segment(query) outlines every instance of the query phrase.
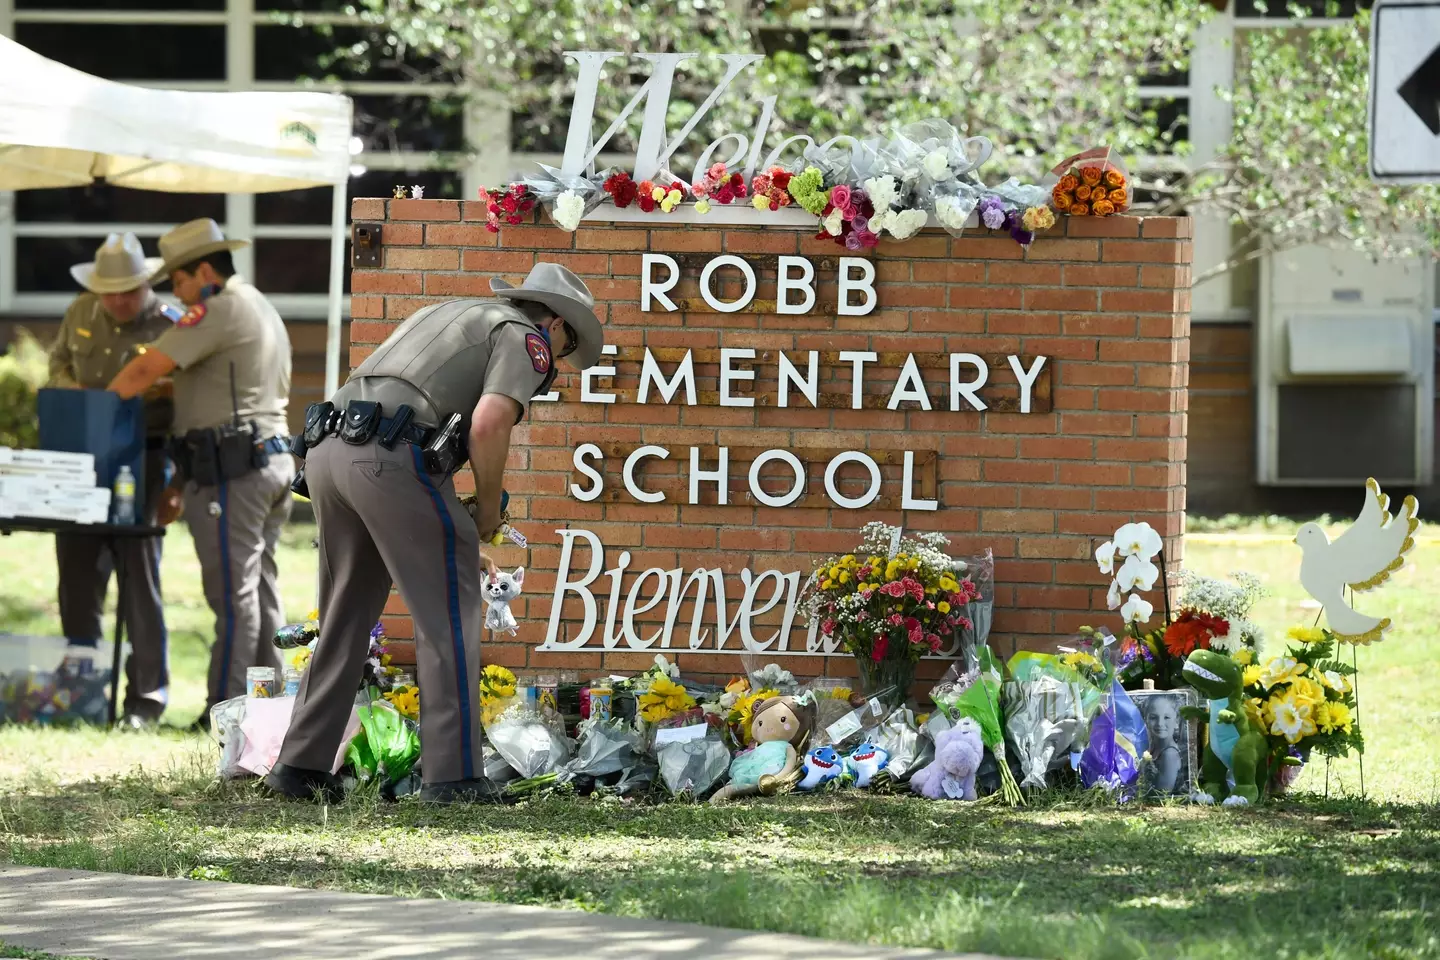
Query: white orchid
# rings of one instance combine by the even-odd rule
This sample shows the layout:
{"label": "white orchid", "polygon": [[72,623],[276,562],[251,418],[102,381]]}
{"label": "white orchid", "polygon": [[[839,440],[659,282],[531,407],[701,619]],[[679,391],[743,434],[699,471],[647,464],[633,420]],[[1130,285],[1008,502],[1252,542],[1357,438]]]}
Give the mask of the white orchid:
{"label": "white orchid", "polygon": [[552,217],[559,227],[568,232],[573,232],[577,229],[584,212],[585,203],[583,198],[574,191],[568,190],[559,195],[556,200],[552,212]]}
{"label": "white orchid", "polygon": [[1158,554],[1163,546],[1163,539],[1147,522],[1125,524],[1115,532],[1114,543],[1120,556],[1138,556],[1145,560],[1150,560]]}
{"label": "white orchid", "polygon": [[1113,575],[1114,571],[1114,562],[1116,547],[1114,541],[1106,541],[1095,550],[1095,556],[1100,572],[1108,576]]}
{"label": "white orchid", "polygon": [[1118,582],[1112,580],[1107,596],[1107,605],[1109,610],[1116,610],[1122,605],[1122,594]]}
{"label": "white orchid", "polygon": [[1121,615],[1127,623],[1137,624],[1147,622],[1153,614],[1153,605],[1136,594],[1132,593],[1121,608]]}
{"label": "white orchid", "polygon": [[1116,575],[1116,581],[1122,591],[1147,591],[1153,588],[1159,576],[1159,569],[1154,563],[1137,555],[1129,555]]}

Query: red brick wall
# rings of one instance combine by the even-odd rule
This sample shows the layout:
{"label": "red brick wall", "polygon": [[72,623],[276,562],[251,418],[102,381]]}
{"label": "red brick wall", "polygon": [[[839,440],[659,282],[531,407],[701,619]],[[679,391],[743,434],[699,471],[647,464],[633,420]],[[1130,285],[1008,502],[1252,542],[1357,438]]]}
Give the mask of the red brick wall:
{"label": "red brick wall", "polygon": [[[990,548],[996,557],[996,607],[992,643],[1000,653],[1049,645],[1087,623],[1116,623],[1091,556],[1094,546],[1129,519],[1146,519],[1169,538],[1171,563],[1179,563],[1184,507],[1191,233],[1188,219],[1120,217],[1066,221],[1024,251],[1007,236],[975,230],[956,240],[937,230],[866,252],[877,268],[878,307],[868,317],[836,316],[836,260],[847,252],[797,229],[666,224],[661,214],[642,223],[585,225],[573,235],[541,222],[486,232],[482,205],[457,200],[355,200],[355,221],[384,221],[384,269],[354,271],[351,364],[359,363],[404,317],[425,304],[456,296],[487,296],[492,275],[516,282],[540,259],[563,263],[588,282],[609,341],[620,346],[616,377],[597,380],[597,390],[622,394],[614,406],[579,403],[579,376],[557,378],[563,402],[533,404],[531,417],[515,430],[506,478],[515,523],[530,539],[530,549],[498,551],[501,565],[527,567],[519,637],[488,644],[486,658],[519,669],[633,670],[648,665],[655,651],[601,650],[605,612],[586,653],[536,652],[546,634],[560,553],[557,527],[584,527],[605,541],[607,570],[622,549],[633,553],[621,598],[643,568],[724,568],[730,616],[734,616],[740,569],[807,572],[817,557],[853,548],[860,525],[873,519],[949,534],[959,555]],[[776,254],[804,255],[817,266],[817,308],[809,314],[715,313],[699,298],[698,277],[704,261],[723,252],[744,256],[761,277],[754,309],[773,309]],[[883,460],[882,509],[842,510],[819,493],[824,466],[835,452],[854,449]],[[808,466],[810,489],[799,504],[782,509],[756,505],[747,495],[748,458],[770,447],[793,450]],[[644,347],[663,358],[693,348],[701,405],[632,402]],[[776,350],[804,367],[806,350],[821,350],[821,392],[845,395],[841,406],[774,408]],[[982,354],[992,363],[987,412],[949,412],[948,351]],[[713,406],[719,347],[755,347],[754,408]],[[640,254],[670,253],[682,264],[681,284],[671,292],[682,312],[640,312]],[[701,504],[685,502],[689,447],[731,447],[729,506],[717,506],[714,483],[702,485]],[[688,652],[690,606],[682,608],[670,652],[688,672],[730,675],[741,666],[734,656],[714,653],[713,599],[703,624],[712,631],[704,651]],[[670,460],[646,460],[644,485],[670,494],[663,504],[640,504],[624,492],[619,473],[626,453],[645,443],[667,447]],[[916,353],[936,409],[884,409],[887,398],[905,353]],[[569,495],[570,483],[589,484],[572,466],[572,451],[587,442],[605,450],[605,495],[587,504]],[[850,366],[832,358],[840,350],[875,350],[883,361],[866,369],[867,392],[881,393],[878,408],[849,409]],[[1047,356],[1031,414],[1013,412],[1016,387],[1003,355]],[[918,494],[938,496],[938,512],[900,511],[900,456],[916,451]],[[790,665],[799,674],[847,671],[845,658],[797,657]],[[411,623],[397,595],[386,611],[391,636],[410,637]],[[740,295],[738,272],[722,269],[724,300]],[[647,637],[664,617],[664,603],[640,618]],[[803,616],[789,637],[789,650],[806,650]],[[757,618],[756,636],[773,634],[779,616]],[[571,631],[581,608],[572,596],[564,611]],[[575,567],[588,567],[588,551],[577,543]],[[603,574],[591,587],[608,606]],[[738,629],[725,648],[739,647]]]}

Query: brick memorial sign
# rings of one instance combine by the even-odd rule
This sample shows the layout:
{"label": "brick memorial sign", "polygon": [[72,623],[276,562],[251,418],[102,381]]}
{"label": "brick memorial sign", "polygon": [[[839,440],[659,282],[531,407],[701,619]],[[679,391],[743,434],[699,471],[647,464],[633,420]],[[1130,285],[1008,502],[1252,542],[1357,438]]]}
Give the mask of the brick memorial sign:
{"label": "brick memorial sign", "polygon": [[[351,365],[360,363],[410,312],[444,298],[488,295],[491,276],[518,282],[538,260],[562,263],[582,277],[595,295],[608,346],[600,364],[583,375],[563,373],[514,434],[506,477],[514,523],[529,539],[529,549],[497,548],[497,563],[527,568],[518,635],[487,638],[485,659],[520,670],[636,671],[662,651],[701,679],[735,675],[743,649],[783,658],[796,675],[854,675],[853,661],[807,629],[796,601],[816,560],[855,547],[861,525],[874,520],[949,534],[957,557],[992,549],[995,559],[995,614],[990,642],[999,654],[1053,646],[1085,623],[1114,622],[1091,552],[1123,522],[1146,519],[1167,538],[1167,559],[1178,566],[1183,522],[1191,242],[1187,218],[1065,218],[1025,249],[1003,234],[974,229],[958,239],[938,230],[852,254],[795,226],[667,221],[663,214],[628,222],[584,223],[572,234],[539,220],[487,232],[483,201],[359,199],[352,210],[356,222],[383,222],[383,268],[354,271]],[[390,637],[411,637],[411,624],[399,596],[392,596],[384,620]],[[934,676],[944,663],[921,664],[921,677]]]}

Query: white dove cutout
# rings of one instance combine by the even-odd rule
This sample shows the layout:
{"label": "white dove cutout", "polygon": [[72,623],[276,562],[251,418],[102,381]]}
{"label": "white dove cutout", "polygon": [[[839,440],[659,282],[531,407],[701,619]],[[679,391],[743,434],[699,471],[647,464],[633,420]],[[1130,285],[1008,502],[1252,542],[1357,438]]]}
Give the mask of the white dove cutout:
{"label": "white dove cutout", "polygon": [[1391,574],[1403,567],[1405,555],[1414,547],[1414,534],[1420,525],[1417,517],[1418,503],[1413,496],[1406,497],[1399,514],[1393,517],[1388,513],[1389,497],[1383,494],[1374,478],[1367,480],[1366,504],[1356,522],[1332,542],[1316,523],[1307,523],[1300,528],[1295,539],[1303,554],[1300,575],[1302,587],[1324,607],[1331,632],[1341,639],[1353,643],[1367,644],[1380,638],[1391,625],[1391,620],[1371,617],[1356,612],[1345,600],[1343,590],[1347,586],[1357,593],[1373,590],[1387,581]]}

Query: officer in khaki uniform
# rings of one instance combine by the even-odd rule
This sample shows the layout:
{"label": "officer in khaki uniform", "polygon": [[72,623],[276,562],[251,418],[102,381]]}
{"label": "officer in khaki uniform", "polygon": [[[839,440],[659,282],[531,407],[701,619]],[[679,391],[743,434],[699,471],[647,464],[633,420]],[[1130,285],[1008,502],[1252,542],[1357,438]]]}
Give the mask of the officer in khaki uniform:
{"label": "officer in khaki uniform", "polygon": [[[478,703],[482,618],[480,545],[501,526],[500,498],[511,429],[522,418],[532,398],[549,390],[557,355],[581,370],[599,359],[604,337],[588,290],[574,274],[559,265],[540,263],[519,288],[491,281],[502,300],[463,299],[426,307],[409,318],[360,366],[330,401],[306,409],[305,474],[320,533],[320,634],[278,763],[265,782],[278,794],[300,800],[320,791],[333,798],[340,792],[330,773],[362,673],[370,629],[381,614],[393,581],[416,622],[419,684],[423,699],[422,801],[439,802],[495,800],[500,791],[483,776],[482,737]],[[476,506],[473,518],[457,499],[450,472],[468,458],[475,476]],[[458,420],[457,445],[444,444],[445,426]]]}
{"label": "officer in khaki uniform", "polygon": [[[68,308],[49,354],[49,386],[103,390],[128,361],[146,349],[144,345],[164,334],[183,313],[155,297],[148,281],[161,262],[144,257],[140,241],[133,233],[109,235],[91,263],[73,265],[70,273],[85,290]],[[121,539],[114,548],[124,554],[126,628],[134,651],[126,663],[127,688],[121,725],[136,728],[156,722],[166,707],[168,682],[168,643],[160,586],[161,537]],[[71,645],[96,646],[102,634],[102,609],[115,559],[98,537],[56,535],[60,611],[63,630]],[[166,440],[174,410],[163,384],[146,395],[145,411],[147,439],[143,499],[137,506],[137,520],[153,524],[166,476]]]}
{"label": "officer in khaki uniform", "polygon": [[289,453],[287,411],[291,374],[291,347],[283,321],[264,295],[235,273],[230,253],[246,243],[225,239],[213,220],[201,219],[178,226],[158,241],[164,263],[154,280],[170,277],[175,294],[190,308],[149,350],[126,366],[109,386],[123,397],[136,395],[173,370],[175,399],[174,446],[179,478],[162,496],[161,521],[173,520],[183,509],[199,558],[206,597],[216,619],[216,640],[212,649],[207,710],[196,724],[208,727],[208,705],[243,694],[247,667],[268,666],[279,672],[282,665],[270,639],[284,622],[274,556],[281,528],[289,516],[294,463]]}

